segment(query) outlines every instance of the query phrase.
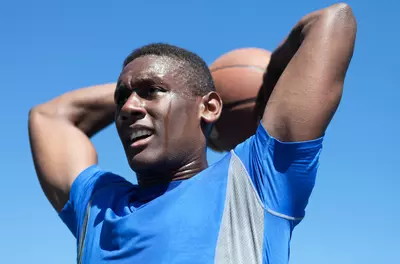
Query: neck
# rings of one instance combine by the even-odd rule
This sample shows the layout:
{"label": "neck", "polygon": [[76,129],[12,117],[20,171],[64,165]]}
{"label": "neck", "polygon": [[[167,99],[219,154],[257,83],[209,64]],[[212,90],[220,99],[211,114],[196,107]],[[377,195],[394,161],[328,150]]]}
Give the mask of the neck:
{"label": "neck", "polygon": [[164,170],[154,169],[147,169],[146,172],[137,172],[138,182],[140,186],[151,186],[168,183],[173,181],[182,180],[188,179],[194,176],[208,167],[208,164],[205,152],[202,156],[185,163],[183,165],[177,166],[177,169],[168,169]]}

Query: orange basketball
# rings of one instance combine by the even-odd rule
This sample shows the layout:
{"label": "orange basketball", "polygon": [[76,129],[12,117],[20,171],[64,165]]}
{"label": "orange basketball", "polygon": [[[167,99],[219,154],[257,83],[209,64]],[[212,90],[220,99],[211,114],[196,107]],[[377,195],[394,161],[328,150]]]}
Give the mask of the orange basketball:
{"label": "orange basketball", "polygon": [[255,101],[262,84],[264,74],[270,60],[271,53],[267,50],[256,48],[244,48],[231,51],[223,55],[213,62],[210,66],[216,89],[222,99],[224,104],[220,119],[215,124],[209,139],[208,146],[217,151],[228,151],[254,134],[257,128],[258,124],[254,113]]}

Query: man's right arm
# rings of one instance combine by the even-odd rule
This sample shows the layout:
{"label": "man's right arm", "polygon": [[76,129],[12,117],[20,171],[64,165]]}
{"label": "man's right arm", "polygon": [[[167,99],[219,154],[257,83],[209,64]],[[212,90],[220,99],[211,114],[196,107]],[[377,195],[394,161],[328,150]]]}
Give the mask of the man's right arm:
{"label": "man's right arm", "polygon": [[77,176],[88,167],[97,163],[97,154],[89,138],[99,131],[113,122],[115,111],[114,96],[115,84],[105,84],[81,89],[64,94],[50,101],[32,108],[29,114],[29,133],[31,149],[36,170],[40,183],[45,194],[55,209],[60,212],[69,199],[69,194],[72,184]]}

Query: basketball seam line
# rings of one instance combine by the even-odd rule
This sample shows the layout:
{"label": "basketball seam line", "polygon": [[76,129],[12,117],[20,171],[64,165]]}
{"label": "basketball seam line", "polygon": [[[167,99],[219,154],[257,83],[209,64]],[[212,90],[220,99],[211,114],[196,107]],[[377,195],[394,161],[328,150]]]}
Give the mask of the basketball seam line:
{"label": "basketball seam line", "polygon": [[227,103],[224,104],[224,108],[231,108],[241,105],[249,103],[255,102],[257,101],[257,97],[251,97],[253,98],[249,98],[233,102]]}

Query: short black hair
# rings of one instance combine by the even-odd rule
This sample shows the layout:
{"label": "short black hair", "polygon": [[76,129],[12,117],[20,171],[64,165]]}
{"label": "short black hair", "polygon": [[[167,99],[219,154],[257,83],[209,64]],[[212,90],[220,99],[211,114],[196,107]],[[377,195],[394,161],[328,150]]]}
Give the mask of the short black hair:
{"label": "short black hair", "polygon": [[182,76],[187,83],[193,95],[198,96],[202,96],[212,91],[215,91],[215,88],[211,73],[205,61],[198,55],[185,49],[172,45],[164,43],[153,43],[141,47],[132,51],[124,61],[122,66],[124,67],[137,58],[149,55],[153,55],[167,57],[177,60],[184,63],[185,74]]}

